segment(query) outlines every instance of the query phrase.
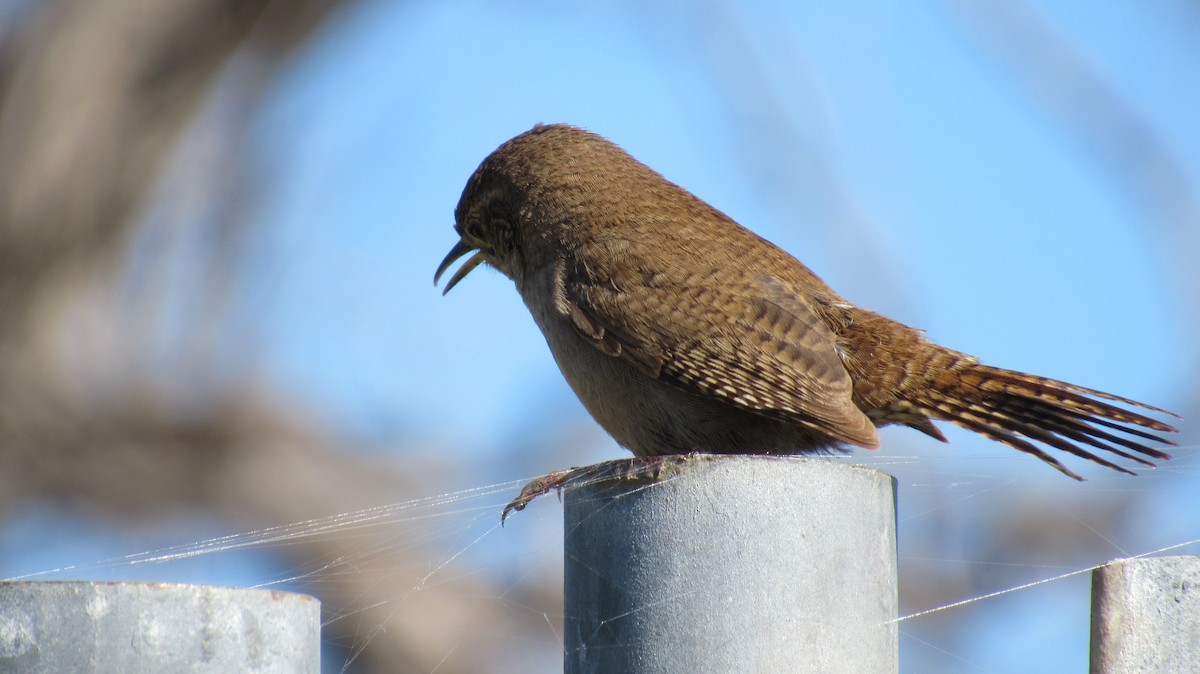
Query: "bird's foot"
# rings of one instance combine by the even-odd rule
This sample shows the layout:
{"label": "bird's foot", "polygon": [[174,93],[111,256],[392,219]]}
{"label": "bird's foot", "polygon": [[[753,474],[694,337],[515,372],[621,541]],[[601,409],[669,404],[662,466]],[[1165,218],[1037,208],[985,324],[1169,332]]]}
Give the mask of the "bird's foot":
{"label": "bird's foot", "polygon": [[553,490],[557,489],[561,496],[561,490],[567,478],[578,469],[572,468],[552,472],[532,480],[523,487],[517,497],[508,503],[504,508],[501,515],[501,526],[503,526],[510,512],[523,510],[526,506],[536,498]]}
{"label": "bird's foot", "polygon": [[502,527],[511,512],[523,510],[533,499],[557,489],[561,497],[561,491],[568,479],[575,475],[590,481],[643,481],[658,482],[668,478],[672,466],[687,459],[692,455],[656,455],[611,461],[591,466],[555,471],[532,480],[523,487],[517,497],[510,501],[504,508],[501,515]]}

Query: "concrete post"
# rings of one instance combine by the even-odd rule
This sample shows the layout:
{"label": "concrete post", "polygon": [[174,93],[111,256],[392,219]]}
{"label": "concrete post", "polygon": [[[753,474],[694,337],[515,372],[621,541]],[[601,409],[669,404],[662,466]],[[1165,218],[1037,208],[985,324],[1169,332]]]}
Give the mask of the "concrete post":
{"label": "concrete post", "polygon": [[878,470],[828,461],[787,457],[691,455],[667,458],[657,479],[622,474],[623,460],[580,470],[568,480],[565,491],[565,671],[569,674],[621,672],[636,674],[688,672],[896,672],[898,668],[898,624],[887,622],[898,616],[894,479]]}
{"label": "concrete post", "polygon": [[0,584],[0,671],[36,674],[134,672],[149,674],[194,673],[318,674],[320,667],[320,631],[319,602],[312,597],[293,593],[205,586],[150,583],[63,582],[4,582]]}
{"label": "concrete post", "polygon": [[1200,666],[1200,556],[1179,556],[1121,560],[1094,571],[1092,576],[1091,673],[1108,674],[1139,672],[1196,672]]}

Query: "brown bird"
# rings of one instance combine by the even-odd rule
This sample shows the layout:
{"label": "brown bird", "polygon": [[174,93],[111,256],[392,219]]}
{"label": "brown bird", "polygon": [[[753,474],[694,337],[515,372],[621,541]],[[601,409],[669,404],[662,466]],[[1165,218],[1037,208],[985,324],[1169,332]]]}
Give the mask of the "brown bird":
{"label": "brown bird", "polygon": [[505,143],[487,157],[470,178],[454,213],[459,240],[436,270],[435,283],[456,259],[476,251],[446,284],[446,293],[482,262],[512,279],[544,336],[563,375],[589,412],[619,443],[640,458],[694,452],[800,454],[853,446],[878,448],[877,427],[900,423],[945,442],[933,421],[948,421],[1033,455],[1074,479],[1083,479],[1041,446],[1058,449],[1126,474],[1132,471],[1106,458],[1111,455],[1146,466],[1171,457],[1152,444],[1175,444],[1149,431],[1174,432],[1174,427],[1127,408],[1172,414],[1143,403],[1048,378],[983,365],[973,357],[931,343],[917,330],[847,302],[799,261],[597,135],[568,125],[539,125]]}

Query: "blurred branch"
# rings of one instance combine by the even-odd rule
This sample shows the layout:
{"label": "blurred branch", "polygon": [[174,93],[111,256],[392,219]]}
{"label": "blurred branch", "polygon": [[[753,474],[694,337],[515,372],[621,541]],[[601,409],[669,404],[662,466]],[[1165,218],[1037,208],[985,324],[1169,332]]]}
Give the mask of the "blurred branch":
{"label": "blurred branch", "polygon": [[[78,456],[117,453],[128,443],[166,441],[169,435],[218,441],[227,429],[190,420],[184,425],[131,371],[100,402],[79,397],[58,349],[64,318],[73,301],[90,296],[98,279],[114,265],[137,224],[137,210],[155,187],[164,160],[224,66],[236,54],[253,54],[265,66],[243,94],[249,107],[283,61],[329,13],[333,3],[271,1],[237,2],[210,0],[61,0],[35,5],[22,16],[0,56],[0,171],[0,384],[0,445],[7,463],[5,500],[70,490]],[[135,473],[116,472],[105,483],[118,500],[137,493],[154,480],[126,483]],[[94,342],[90,357],[102,360],[107,354]],[[120,336],[136,345],[138,333],[130,331]],[[174,492],[157,496],[178,498]]]}
{"label": "blurred branch", "polygon": [[228,0],[62,0],[40,4],[29,11],[0,54],[0,176],[0,304],[7,318],[0,326],[0,345],[28,339],[29,313],[42,299],[50,279],[112,253],[132,224],[132,212],[154,182],[163,159],[225,63],[238,52],[251,54],[265,64],[257,87],[260,92],[274,69],[299,45],[337,3],[278,0],[239,2]]}
{"label": "blurred branch", "polygon": [[[403,470],[346,450],[277,392],[262,389],[243,371],[240,381],[215,386],[212,353],[175,353],[167,383],[147,376],[153,330],[163,330],[163,303],[175,301],[164,288],[164,251],[184,258],[184,273],[202,277],[196,295],[232,293],[228,262],[247,223],[245,201],[253,188],[230,183],[249,180],[240,144],[257,104],[292,56],[347,0],[49,0],[1,14],[0,73],[0,329],[0,507],[9,513],[25,502],[52,498],[95,516],[145,521],[197,506],[248,530],[391,502],[418,486],[426,490],[456,469],[408,455]],[[336,584],[350,600],[331,604],[361,619],[334,622],[327,631],[329,638],[355,644],[380,631],[358,663],[377,671],[470,671],[487,669],[488,656],[513,643],[526,623],[497,613],[499,591],[486,577],[452,578],[414,595],[412,578],[423,575],[425,554],[410,549],[386,557],[391,574],[345,573]],[[198,161],[235,169],[213,182],[211,166],[182,177],[198,195],[170,200],[163,235],[140,262],[132,249],[169,165]],[[395,531],[349,537],[317,536],[287,548],[298,566],[396,548]],[[181,328],[185,350],[196,347],[186,337],[229,328],[190,296]],[[187,135],[215,96],[221,100],[217,143]],[[126,293],[158,304],[131,317],[117,300]],[[485,630],[489,636],[450,661],[441,662],[465,637]],[[204,221],[202,234],[185,231],[189,219]],[[531,606],[548,604],[535,594],[520,598]],[[85,386],[100,370],[102,387]],[[194,395],[183,401],[175,388]],[[129,272],[139,262],[149,270]]]}

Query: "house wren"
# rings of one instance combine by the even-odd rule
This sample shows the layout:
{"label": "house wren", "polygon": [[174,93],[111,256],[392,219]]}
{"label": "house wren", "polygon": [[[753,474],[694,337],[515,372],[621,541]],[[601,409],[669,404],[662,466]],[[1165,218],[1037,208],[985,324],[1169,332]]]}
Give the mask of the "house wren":
{"label": "house wren", "polygon": [[1170,414],[1164,410],[1096,390],[979,363],[974,357],[933,344],[919,331],[847,302],[800,262],[597,135],[568,125],[539,125],[505,143],[487,157],[471,177],[454,212],[459,240],[436,270],[435,283],[456,259],[476,251],[448,282],[446,293],[480,263],[487,263],[514,281],[569,385],[599,424],[639,458],[692,452],[802,454],[849,446],[878,447],[877,427],[900,423],[945,442],[933,421],[948,421],[1037,457],[1072,478],[1083,479],[1042,447],[1058,449],[1124,473],[1131,472],[1096,451],[1146,465],[1170,456],[1151,444],[1173,442],[1147,431],[1174,432],[1173,427],[1127,408]]}

